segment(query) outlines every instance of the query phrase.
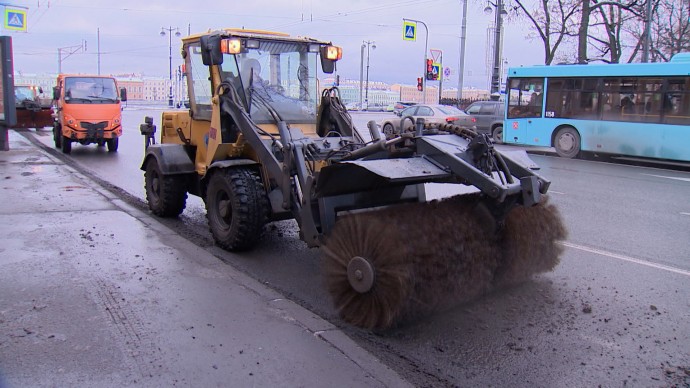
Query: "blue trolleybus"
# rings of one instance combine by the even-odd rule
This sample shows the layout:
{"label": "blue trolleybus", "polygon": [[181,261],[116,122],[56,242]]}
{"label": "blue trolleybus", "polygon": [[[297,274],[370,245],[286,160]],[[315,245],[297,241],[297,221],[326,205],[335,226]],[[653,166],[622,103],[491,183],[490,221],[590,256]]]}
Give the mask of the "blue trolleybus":
{"label": "blue trolleybus", "polygon": [[503,141],[508,144],[554,147],[559,156],[570,158],[576,157],[583,151],[596,153],[689,162],[690,158],[690,52],[673,56],[671,61],[664,63],[602,64],[534,66],[509,69],[507,83],[507,99]]}

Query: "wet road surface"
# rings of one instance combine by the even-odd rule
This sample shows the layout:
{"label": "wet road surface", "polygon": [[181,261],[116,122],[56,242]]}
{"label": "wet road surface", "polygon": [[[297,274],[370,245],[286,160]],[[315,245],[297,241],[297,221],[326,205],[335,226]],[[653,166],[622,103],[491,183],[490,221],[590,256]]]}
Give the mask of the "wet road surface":
{"label": "wet road surface", "polygon": [[[494,292],[473,302],[384,333],[373,333],[350,327],[339,320],[323,287],[319,272],[319,250],[307,248],[299,239],[295,222],[285,221],[270,225],[258,249],[240,255],[216,250],[225,263],[249,274],[337,325],[417,386],[687,386],[690,382],[690,256],[687,243],[690,239],[690,173],[538,156],[533,156],[545,177],[552,180],[551,198],[561,211],[570,232],[560,264],[553,273],[544,274],[523,285]],[[122,113],[126,132],[115,155],[92,146],[74,146],[69,158],[77,167],[112,185],[136,206],[144,207],[143,173],[139,169],[143,154],[143,139],[137,130],[145,115],[152,115],[160,129],[160,111],[127,109]],[[201,199],[191,197],[181,218],[165,222],[179,233],[205,247],[212,244]],[[357,128],[365,128],[366,121],[386,114],[361,113],[354,115]],[[49,148],[53,144],[49,134],[40,132],[34,136]]]}

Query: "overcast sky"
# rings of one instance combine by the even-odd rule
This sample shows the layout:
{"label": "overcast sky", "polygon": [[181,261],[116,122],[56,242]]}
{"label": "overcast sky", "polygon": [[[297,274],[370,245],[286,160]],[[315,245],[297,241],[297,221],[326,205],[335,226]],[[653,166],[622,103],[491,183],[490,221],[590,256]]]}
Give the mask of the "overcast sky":
{"label": "overcast sky", "polygon": [[[448,84],[457,87],[462,11],[460,0],[253,0],[246,1],[224,0],[124,0],[114,1],[90,0],[8,0],[7,3],[27,6],[28,33],[3,31],[13,38],[15,70],[27,73],[56,73],[58,69],[58,48],[76,47],[86,40],[86,51],[80,51],[62,60],[62,72],[97,73],[99,56],[101,74],[141,73],[147,76],[169,76],[169,38],[160,36],[161,28],[178,28],[185,36],[189,28],[192,33],[227,27],[242,27],[250,29],[267,29],[328,40],[344,48],[344,56],[337,66],[340,78],[359,79],[362,40],[375,41],[376,47],[370,54],[369,80],[413,84],[422,71],[425,34],[423,26],[418,24],[417,42],[402,40],[403,18],[422,20],[429,28],[428,48],[442,50],[444,66],[452,67],[453,75]],[[469,0],[468,6],[464,85],[484,88],[488,86],[492,51],[487,49],[487,29],[494,17],[483,13],[487,1]],[[526,38],[529,32],[524,21],[520,22],[509,17],[505,21],[503,56],[511,66],[543,63],[543,51],[539,43]],[[173,35],[173,67],[182,62],[179,53],[180,40]]]}

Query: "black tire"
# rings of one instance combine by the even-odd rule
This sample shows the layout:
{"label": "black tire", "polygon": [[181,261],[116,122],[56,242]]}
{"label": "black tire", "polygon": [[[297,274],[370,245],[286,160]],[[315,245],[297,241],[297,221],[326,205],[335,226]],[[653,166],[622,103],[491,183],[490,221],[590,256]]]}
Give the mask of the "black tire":
{"label": "black tire", "polygon": [[579,133],[572,127],[567,126],[558,130],[554,138],[554,146],[558,155],[565,158],[575,158],[580,154],[581,146],[581,141]]}
{"label": "black tire", "polygon": [[383,127],[382,129],[384,134],[386,137],[386,139],[389,139],[393,137],[395,132],[395,130],[393,124],[389,123],[386,123]]}
{"label": "black tire", "polygon": [[503,127],[504,126],[500,125],[495,127],[492,131],[492,138],[495,144],[503,144]]}
{"label": "black tire", "polygon": [[162,217],[176,217],[181,214],[186,205],[187,193],[187,180],[185,176],[181,175],[167,175],[163,174],[157,160],[152,157],[147,161],[145,173],[145,185],[146,197],[149,208],[155,215]]}
{"label": "black tire", "polygon": [[115,138],[107,139],[106,141],[108,152],[116,152],[118,148],[119,142],[119,138],[117,137],[113,137]]}
{"label": "black tire", "polygon": [[97,143],[97,147],[104,147],[106,143],[106,141],[104,140],[98,140]]}
{"label": "black tire", "polygon": [[60,149],[62,148],[62,136],[61,129],[59,125],[57,125],[53,127],[53,136],[54,140],[55,148]]}
{"label": "black tire", "polygon": [[258,173],[248,168],[230,168],[217,170],[210,178],[205,199],[209,227],[216,243],[224,249],[231,251],[238,251],[250,249],[255,245],[261,236],[268,214],[268,200]]}
{"label": "black tire", "polygon": [[64,154],[70,154],[71,152],[71,139],[67,138],[69,137],[61,136],[62,137],[61,142],[61,149]]}

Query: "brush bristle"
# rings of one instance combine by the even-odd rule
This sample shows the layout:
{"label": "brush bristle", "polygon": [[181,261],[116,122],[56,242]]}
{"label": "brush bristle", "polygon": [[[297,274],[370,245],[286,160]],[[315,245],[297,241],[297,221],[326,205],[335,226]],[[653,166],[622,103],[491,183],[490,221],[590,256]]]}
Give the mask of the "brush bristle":
{"label": "brush bristle", "polygon": [[[555,206],[545,203],[529,208],[516,208],[507,216],[505,228],[496,235],[476,211],[477,196],[463,196],[435,202],[398,205],[378,210],[345,216],[338,221],[323,246],[325,273],[328,290],[342,319],[354,325],[368,329],[385,329],[407,320],[449,308],[480,296],[495,286],[523,280],[535,273],[554,269],[562,249],[554,242],[565,237],[565,231]],[[360,293],[352,288],[347,278],[347,266],[351,259],[357,256],[365,258],[375,270],[374,286],[368,292]]]}

